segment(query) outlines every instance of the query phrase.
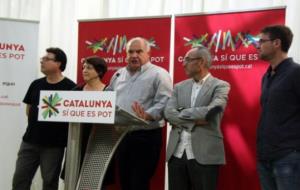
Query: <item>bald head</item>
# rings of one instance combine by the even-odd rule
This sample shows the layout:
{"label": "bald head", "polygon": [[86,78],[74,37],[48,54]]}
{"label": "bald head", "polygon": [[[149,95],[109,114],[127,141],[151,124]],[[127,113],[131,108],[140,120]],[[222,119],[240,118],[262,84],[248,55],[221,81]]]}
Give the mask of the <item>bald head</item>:
{"label": "bald head", "polygon": [[145,52],[150,52],[151,46],[150,48],[150,43],[145,38],[139,37],[135,37],[131,39],[127,42],[126,47],[126,52],[128,52],[129,48],[130,47],[132,43],[136,42],[141,43],[142,46],[145,50]]}
{"label": "bald head", "polygon": [[211,67],[212,61],[211,53],[210,53],[209,49],[203,46],[199,46],[194,48],[193,48],[189,51],[192,51],[195,56],[197,57],[201,57],[204,61],[205,62],[205,66],[209,69]]}
{"label": "bald head", "polygon": [[200,80],[209,73],[209,69],[211,65],[211,56],[210,52],[206,47],[202,46],[200,47],[198,47],[190,49],[186,54],[184,58],[183,65],[186,73],[188,77],[193,78],[198,81],[199,80]]}
{"label": "bald head", "polygon": [[128,41],[127,45],[126,46],[127,59],[128,65],[128,69],[132,72],[130,73],[134,73],[137,71],[141,69],[142,65],[143,65],[150,61],[150,46],[149,42],[145,39],[140,37],[135,37]]}

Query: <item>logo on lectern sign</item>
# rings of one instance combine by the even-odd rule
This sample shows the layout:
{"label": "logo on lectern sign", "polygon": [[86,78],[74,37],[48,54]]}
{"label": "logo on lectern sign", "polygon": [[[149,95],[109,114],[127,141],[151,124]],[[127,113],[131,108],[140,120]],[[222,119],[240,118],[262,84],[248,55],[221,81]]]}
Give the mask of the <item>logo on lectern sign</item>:
{"label": "logo on lectern sign", "polygon": [[43,119],[51,118],[51,116],[57,116],[59,113],[59,108],[61,105],[62,98],[60,98],[58,93],[54,93],[56,94],[51,94],[42,98],[43,103],[42,108],[42,113]]}
{"label": "logo on lectern sign", "polygon": [[115,107],[116,93],[111,91],[96,92],[94,91],[41,91],[39,105],[39,111],[38,120],[41,121],[66,122],[96,123],[114,123],[115,113]]}

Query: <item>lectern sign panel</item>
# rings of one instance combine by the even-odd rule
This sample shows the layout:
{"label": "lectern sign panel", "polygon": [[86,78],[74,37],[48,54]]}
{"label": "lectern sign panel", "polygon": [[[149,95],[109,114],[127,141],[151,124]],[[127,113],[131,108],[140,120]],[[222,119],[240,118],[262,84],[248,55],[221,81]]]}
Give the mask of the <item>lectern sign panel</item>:
{"label": "lectern sign panel", "polygon": [[116,93],[109,91],[100,92],[88,91],[41,91],[39,105],[39,109],[38,120],[41,121],[71,122],[92,123],[114,123],[115,117],[115,105]]}

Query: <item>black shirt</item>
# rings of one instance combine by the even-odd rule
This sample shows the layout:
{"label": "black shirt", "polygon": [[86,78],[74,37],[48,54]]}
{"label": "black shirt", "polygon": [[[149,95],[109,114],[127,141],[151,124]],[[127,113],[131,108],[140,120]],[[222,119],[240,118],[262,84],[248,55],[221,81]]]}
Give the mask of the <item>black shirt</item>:
{"label": "black shirt", "polygon": [[68,123],[60,122],[42,122],[38,121],[38,107],[40,95],[40,90],[70,90],[75,87],[75,83],[66,77],[61,81],[55,84],[51,84],[47,82],[46,77],[35,80],[32,82],[24,98],[23,102],[31,106],[29,111],[28,120],[28,126],[25,133],[23,137],[23,141],[29,143],[37,144],[47,146],[53,146],[57,147],[66,146],[67,142]]}
{"label": "black shirt", "polygon": [[294,62],[291,57],[284,60],[272,71],[271,66],[267,71],[263,77],[262,84],[261,104],[262,110],[261,117],[259,122],[257,139],[258,159],[268,161],[280,158],[292,151],[296,150],[300,150],[300,65]]}

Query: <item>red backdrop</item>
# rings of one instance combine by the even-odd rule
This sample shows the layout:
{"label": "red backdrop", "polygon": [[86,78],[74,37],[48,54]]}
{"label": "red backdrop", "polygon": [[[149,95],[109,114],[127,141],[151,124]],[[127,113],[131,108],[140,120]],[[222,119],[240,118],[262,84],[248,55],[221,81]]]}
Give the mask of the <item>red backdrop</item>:
{"label": "red backdrop", "polygon": [[175,18],[175,38],[174,79],[175,83],[187,78],[186,77],[182,65],[182,59],[185,53],[194,45],[203,45],[209,48],[214,56],[213,66],[210,72],[215,76],[227,81],[231,84],[231,88],[228,105],[223,119],[222,126],[224,136],[227,164],[222,167],[218,188],[220,190],[257,190],[260,188],[256,169],[256,129],[260,111],[259,102],[261,79],[268,65],[267,63],[258,60],[258,56],[255,47],[255,41],[260,30],[267,25],[276,24],[284,24],[285,20],[285,9],[274,9],[272,10],[267,10],[243,12],[186,16],[179,16]]}
{"label": "red backdrop", "polygon": [[[78,60],[78,75],[77,79],[80,84],[83,81],[81,67],[82,69],[81,59],[88,56],[95,55],[105,58],[108,64],[108,73],[104,76],[104,81],[107,85],[112,75],[117,69],[126,65],[125,59],[126,55],[125,48],[126,42],[133,37],[139,36],[148,39],[152,47],[151,54],[151,62],[164,68],[169,71],[170,34],[171,30],[171,17],[164,17],[162,18],[135,18],[129,19],[90,21],[83,21],[79,22]],[[164,135],[163,137],[164,141],[159,166],[151,183],[151,189],[156,190],[164,190],[165,160],[166,128],[164,128]],[[117,184],[110,189],[120,189]]]}
{"label": "red backdrop", "polygon": [[[229,102],[223,119],[222,126],[224,136],[227,164],[222,167],[219,183],[219,190],[253,190],[259,189],[259,183],[256,170],[256,129],[260,111],[259,102],[261,77],[267,68],[268,64],[258,60],[258,56],[255,47],[255,41],[260,29],[267,25],[276,24],[284,24],[285,18],[285,9],[274,9],[268,10],[200,15],[180,16],[175,17],[175,46],[174,69],[174,83],[186,79],[182,65],[182,59],[186,51],[190,49],[192,45],[196,45],[200,44],[209,47],[214,56],[214,61],[211,73],[215,76],[227,81],[231,84],[231,91],[229,95]],[[137,36],[141,36],[147,39],[153,44],[152,53],[152,62],[168,70],[169,66],[169,62],[171,18],[137,18],[133,19],[90,21],[83,21],[79,23],[78,66],[78,82],[82,82],[81,65],[80,60],[84,57],[92,55],[98,55],[105,58],[109,65],[109,70],[103,81],[108,82],[110,78],[117,68],[125,66],[125,44],[131,38]],[[164,175],[165,143],[161,159],[155,176],[151,184],[152,190],[162,190],[164,186]],[[110,189],[119,189],[116,186]]]}

